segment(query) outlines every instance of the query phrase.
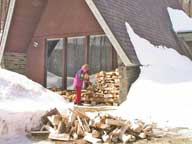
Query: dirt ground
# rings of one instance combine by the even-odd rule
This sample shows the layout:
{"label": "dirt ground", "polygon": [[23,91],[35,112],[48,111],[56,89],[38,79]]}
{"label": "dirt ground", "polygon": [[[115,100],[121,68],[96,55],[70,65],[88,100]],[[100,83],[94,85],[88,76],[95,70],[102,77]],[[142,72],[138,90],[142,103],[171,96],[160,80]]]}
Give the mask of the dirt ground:
{"label": "dirt ground", "polygon": [[[192,144],[192,129],[180,128],[177,128],[173,129],[155,129],[154,132],[154,137],[148,140],[140,140],[136,142],[130,143],[131,144]],[[76,144],[76,142],[58,142],[50,141],[45,139],[39,138],[30,137],[30,138],[33,142],[33,144]],[[79,141],[79,144],[84,144],[83,142]]]}

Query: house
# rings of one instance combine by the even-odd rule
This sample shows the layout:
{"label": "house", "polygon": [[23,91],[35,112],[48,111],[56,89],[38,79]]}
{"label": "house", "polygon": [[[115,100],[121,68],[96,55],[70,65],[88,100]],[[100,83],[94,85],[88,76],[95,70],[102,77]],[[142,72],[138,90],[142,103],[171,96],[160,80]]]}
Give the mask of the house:
{"label": "house", "polygon": [[33,80],[45,86],[47,85],[47,69],[54,69],[55,63],[48,61],[51,54],[56,49],[58,49],[52,59],[53,61],[57,58],[60,59],[60,63],[56,69],[60,68],[60,74],[62,78],[63,89],[67,87],[67,78],[69,73],[73,73],[84,63],[88,63],[93,71],[93,73],[102,70],[109,70],[114,69],[120,66],[121,81],[122,93],[126,94],[131,83],[136,80],[140,72],[140,64],[133,46],[126,31],[125,22],[127,22],[132,26],[136,33],[153,43],[155,45],[163,45],[174,48],[183,55],[187,55],[181,47],[179,42],[172,30],[170,19],[167,11],[167,7],[181,9],[179,2],[176,0],[56,0],[15,0],[13,13],[5,45],[4,58],[5,67],[25,74]]}

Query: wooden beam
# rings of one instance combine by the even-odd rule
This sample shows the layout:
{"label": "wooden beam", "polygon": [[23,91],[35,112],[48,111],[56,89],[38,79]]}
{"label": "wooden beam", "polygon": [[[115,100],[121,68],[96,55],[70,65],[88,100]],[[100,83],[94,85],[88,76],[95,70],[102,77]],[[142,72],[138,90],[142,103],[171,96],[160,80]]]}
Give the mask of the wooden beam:
{"label": "wooden beam", "polygon": [[93,1],[94,0],[85,0],[88,6],[94,15],[101,27],[109,39],[115,49],[125,65],[128,66],[134,66],[133,62],[132,64],[131,62],[126,54],[119,43],[110,29],[108,25],[99,11]]}
{"label": "wooden beam", "polygon": [[3,34],[1,39],[0,50],[0,66],[1,64],[1,63],[5,47],[8,36],[8,33],[10,28],[12,17],[14,12],[14,8],[15,6],[16,0],[10,0],[8,11],[5,23],[5,28],[4,26]]}
{"label": "wooden beam", "polygon": [[44,79],[43,86],[46,87],[47,87],[47,72],[48,64],[47,66],[48,62],[48,42],[46,38],[44,42],[44,48],[43,46],[44,50]]}
{"label": "wooden beam", "polygon": [[89,64],[89,54],[90,40],[90,36],[86,36],[85,40],[84,38],[84,42],[85,56],[85,63],[88,64]]}
{"label": "wooden beam", "polygon": [[68,45],[67,38],[64,38],[62,41],[63,46],[62,57],[62,89],[66,90],[67,88],[67,49]]}

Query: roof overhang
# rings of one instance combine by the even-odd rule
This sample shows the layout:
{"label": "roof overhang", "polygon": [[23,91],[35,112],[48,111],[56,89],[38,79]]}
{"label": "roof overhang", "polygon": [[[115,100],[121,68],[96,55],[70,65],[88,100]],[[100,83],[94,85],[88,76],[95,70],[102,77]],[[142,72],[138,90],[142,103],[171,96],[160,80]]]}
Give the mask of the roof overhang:
{"label": "roof overhang", "polygon": [[115,37],[108,25],[107,23],[94,3],[93,0],[85,0],[88,6],[98,22],[105,33],[113,46],[119,56],[124,64],[126,65],[124,66],[135,66],[130,60],[122,48],[120,44],[116,38]]}

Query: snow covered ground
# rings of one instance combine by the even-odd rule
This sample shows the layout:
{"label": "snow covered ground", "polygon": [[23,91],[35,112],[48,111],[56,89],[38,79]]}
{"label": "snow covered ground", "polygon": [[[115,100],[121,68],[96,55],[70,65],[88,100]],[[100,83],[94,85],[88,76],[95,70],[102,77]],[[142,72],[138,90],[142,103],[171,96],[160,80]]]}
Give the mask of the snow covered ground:
{"label": "snow covered ground", "polygon": [[159,126],[164,127],[187,127],[192,128],[192,116],[190,115],[192,107],[192,61],[186,57],[179,54],[178,52],[171,48],[167,48],[162,46],[155,46],[145,39],[142,38],[136,34],[128,23],[126,23],[128,33],[133,44],[140,62],[144,65],[141,69],[141,73],[137,81],[133,85],[128,95],[127,101],[124,102],[116,112],[119,115],[125,116],[134,119],[134,118],[141,119],[147,121],[152,121],[157,122]]}

